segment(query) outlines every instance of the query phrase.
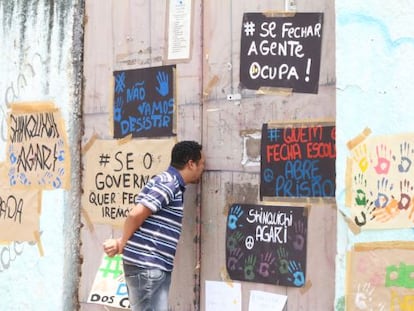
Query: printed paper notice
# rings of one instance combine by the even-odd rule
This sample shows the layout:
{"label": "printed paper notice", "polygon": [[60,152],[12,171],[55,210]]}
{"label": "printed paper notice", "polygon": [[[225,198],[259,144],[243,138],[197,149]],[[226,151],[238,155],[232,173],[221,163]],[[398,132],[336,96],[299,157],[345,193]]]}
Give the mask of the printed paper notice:
{"label": "printed paper notice", "polygon": [[191,18],[192,14],[191,12],[192,0],[170,0],[169,3],[168,32],[168,51],[167,56],[168,60],[184,60],[190,58],[191,38]]}
{"label": "printed paper notice", "polygon": [[241,311],[241,287],[240,283],[230,283],[215,281],[206,281],[206,311],[215,311],[219,310],[234,311]]}
{"label": "printed paper notice", "polygon": [[264,292],[262,291],[256,291],[252,290],[250,293],[249,307],[248,311],[282,311],[285,305],[287,300],[287,296],[278,294]]}

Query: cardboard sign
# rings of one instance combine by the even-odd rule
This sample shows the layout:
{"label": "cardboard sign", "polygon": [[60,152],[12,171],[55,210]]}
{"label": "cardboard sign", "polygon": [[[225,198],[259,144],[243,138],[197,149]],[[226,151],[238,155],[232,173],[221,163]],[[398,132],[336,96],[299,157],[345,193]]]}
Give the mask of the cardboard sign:
{"label": "cardboard sign", "polygon": [[232,204],[227,218],[226,241],[226,268],[231,279],[245,281],[296,287],[304,287],[306,272],[307,232],[307,217],[304,207],[270,206],[263,205]]}
{"label": "cardboard sign", "polygon": [[18,103],[11,105],[11,111],[8,117],[8,138],[6,151],[8,175],[8,185],[14,188],[23,189],[38,189],[42,190],[69,189],[70,185],[70,153],[63,122],[59,111],[51,102],[28,102],[26,103]]}
{"label": "cardboard sign", "polygon": [[346,311],[359,310],[412,310],[414,306],[414,243],[410,242],[396,241],[388,242],[357,243],[349,254],[347,264]]}
{"label": "cardboard sign", "polygon": [[292,16],[267,16],[261,13],[244,13],[241,34],[240,77],[241,84],[244,88],[257,90],[262,87],[283,88],[288,88],[300,93],[318,93],[323,21],[323,13],[297,13]]}
{"label": "cardboard sign", "polygon": [[175,139],[154,139],[152,140],[130,140],[121,144],[115,140],[95,140],[86,154],[86,163],[84,171],[84,194],[82,197],[82,205],[89,218],[92,223],[110,224],[116,226],[122,226],[128,214],[130,208],[135,204],[135,200],[139,193],[150,178],[168,168],[170,161],[171,151],[175,143]]}
{"label": "cardboard sign", "polygon": [[346,184],[347,194],[345,203],[350,209],[353,221],[361,230],[380,229],[413,228],[414,219],[414,189],[413,185],[414,171],[413,161],[414,155],[414,133],[399,133],[390,135],[375,135],[369,136],[352,148],[347,161],[347,177]]}
{"label": "cardboard sign", "polygon": [[164,66],[121,71],[114,71],[115,84],[113,110],[114,138],[121,138],[131,134],[134,137],[166,137],[173,136],[175,113],[175,65]]}

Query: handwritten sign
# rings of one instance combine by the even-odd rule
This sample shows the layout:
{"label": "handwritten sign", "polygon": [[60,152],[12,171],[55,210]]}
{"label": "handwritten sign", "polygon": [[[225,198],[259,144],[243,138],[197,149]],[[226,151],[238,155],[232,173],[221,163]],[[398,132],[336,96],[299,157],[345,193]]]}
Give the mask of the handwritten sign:
{"label": "handwritten sign", "polygon": [[82,205],[92,222],[96,223],[109,224],[116,226],[121,226],[127,216],[129,208],[135,203],[135,198],[150,178],[166,169],[170,163],[170,156],[175,140],[173,139],[161,139],[157,140],[130,140],[122,144],[118,141],[114,140],[95,140],[93,144],[86,154],[86,163],[84,171],[84,194],[82,197]]}
{"label": "handwritten sign", "polygon": [[99,304],[122,309],[130,309],[129,300],[125,281],[121,255],[117,255],[113,257],[109,257],[104,255],[90,291],[87,302],[90,303]]}
{"label": "handwritten sign", "polygon": [[70,185],[70,154],[62,119],[58,110],[52,103],[24,103],[12,104],[8,119],[8,125],[7,158],[9,185],[14,188],[24,188],[53,190],[54,189],[68,189]]}
{"label": "handwritten sign", "polygon": [[6,189],[2,186],[0,188],[0,241],[36,241],[34,232],[39,232],[39,215],[41,200],[41,191],[30,191]]}
{"label": "handwritten sign", "polygon": [[305,283],[306,270],[307,232],[307,218],[304,207],[271,206],[261,205],[232,204],[227,218],[226,241],[226,265],[229,275],[233,280],[237,280],[272,284],[296,287],[302,287]]}
{"label": "handwritten sign", "polygon": [[165,66],[121,71],[115,71],[114,76],[115,82],[113,115],[114,133],[114,138],[121,138],[130,134],[134,137],[165,137],[174,136],[175,102],[174,86],[175,84],[175,65]]}
{"label": "handwritten sign", "polygon": [[348,257],[347,268],[347,291],[346,295],[347,299],[347,310],[409,310],[413,308],[414,296],[414,243],[408,242],[393,241],[389,242],[359,243],[355,244],[354,248],[350,253]]}
{"label": "handwritten sign", "polygon": [[335,168],[336,152],[335,125],[327,126],[317,125],[292,127],[275,127],[264,124],[262,128],[261,157],[261,186],[260,191],[261,197],[334,197],[335,193]]}
{"label": "handwritten sign", "polygon": [[354,222],[361,230],[378,229],[412,228],[414,223],[414,189],[413,185],[414,173],[414,137],[413,133],[400,133],[391,135],[375,135],[367,137],[363,141],[352,148],[347,163],[347,188],[346,204],[350,209]]}
{"label": "handwritten sign", "polygon": [[300,93],[317,93],[318,91],[323,23],[323,13],[297,13],[293,16],[268,17],[260,13],[244,13],[241,34],[240,81],[243,87],[250,89],[257,90],[262,87],[288,88]]}

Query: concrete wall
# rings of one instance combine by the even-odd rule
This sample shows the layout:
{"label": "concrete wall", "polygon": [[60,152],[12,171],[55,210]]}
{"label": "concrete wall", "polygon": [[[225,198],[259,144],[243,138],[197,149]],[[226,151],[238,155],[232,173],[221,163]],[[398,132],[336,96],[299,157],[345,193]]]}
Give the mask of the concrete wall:
{"label": "concrete wall", "polygon": [[[414,46],[413,20],[414,16],[414,3],[410,1],[400,1],[397,5],[376,0],[360,1],[336,0],[336,7],[337,93],[337,198],[338,208],[346,214],[345,201],[345,169],[346,159],[350,153],[346,146],[347,142],[357,136],[368,126],[374,135],[412,133],[414,129],[413,119],[414,112],[412,108],[411,75],[414,69],[414,61],[412,57]],[[364,231],[359,234],[353,234],[341,216],[338,221],[336,304],[336,310],[344,310],[344,300],[346,273],[346,252],[357,242],[414,240],[414,233],[412,229],[390,230],[378,230]]]}
{"label": "concrete wall", "polygon": [[38,246],[34,243],[22,242],[14,242],[9,245],[0,245],[0,310],[76,310],[77,300],[79,245],[79,159],[81,87],[82,51],[82,25],[83,9],[79,1],[15,1],[1,0],[0,5],[0,130],[0,160],[5,161],[5,146],[7,132],[6,119],[9,104],[18,101],[52,101],[60,110],[65,122],[65,128],[72,153],[72,182],[70,191],[55,190],[43,192],[42,205],[42,212],[40,216],[40,230],[44,256],[40,256]]}

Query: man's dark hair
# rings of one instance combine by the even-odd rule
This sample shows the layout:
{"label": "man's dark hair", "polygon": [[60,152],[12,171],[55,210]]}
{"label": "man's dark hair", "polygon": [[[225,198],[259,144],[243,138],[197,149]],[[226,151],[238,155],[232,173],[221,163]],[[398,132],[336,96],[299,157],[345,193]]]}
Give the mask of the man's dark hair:
{"label": "man's dark hair", "polygon": [[173,148],[171,154],[171,161],[170,165],[178,169],[183,169],[187,163],[191,160],[195,162],[199,161],[201,159],[201,155],[202,145],[195,141],[181,141],[176,144]]}

